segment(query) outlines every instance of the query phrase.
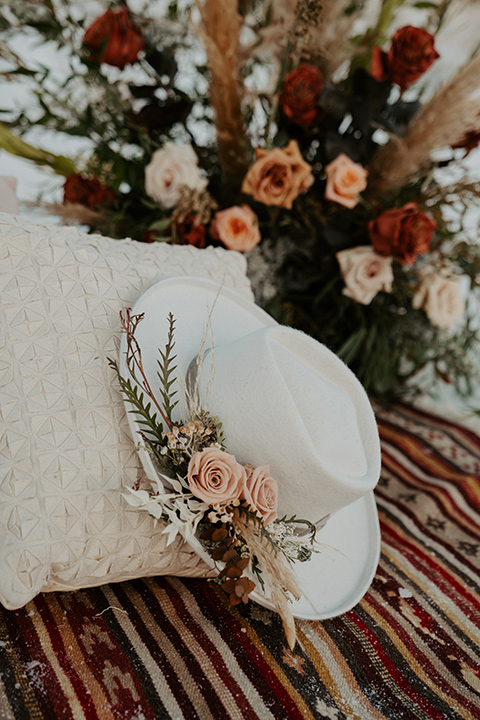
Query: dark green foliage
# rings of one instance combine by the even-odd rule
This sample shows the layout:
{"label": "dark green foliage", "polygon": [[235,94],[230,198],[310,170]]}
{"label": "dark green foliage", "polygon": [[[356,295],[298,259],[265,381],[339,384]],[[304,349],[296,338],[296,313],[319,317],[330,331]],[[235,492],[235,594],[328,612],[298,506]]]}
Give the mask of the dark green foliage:
{"label": "dark green foliage", "polygon": [[172,386],[176,383],[176,376],[172,377],[172,373],[176,370],[176,366],[172,364],[176,357],[172,352],[175,344],[174,339],[175,319],[170,312],[168,316],[169,328],[167,342],[164,351],[160,351],[161,361],[158,360],[159,371],[157,373],[160,380],[160,393],[162,397],[164,411],[167,417],[172,421],[172,412],[179,401],[173,401],[174,394],[178,394],[176,390],[171,390]]}
{"label": "dark green foliage", "polygon": [[134,409],[128,411],[136,415],[138,424],[142,426],[144,430],[149,436],[149,442],[153,441],[163,446],[165,442],[163,435],[163,424],[158,422],[156,413],[152,411],[152,402],[145,402],[144,393],[139,390],[137,384],[129,378],[125,379],[120,374],[117,362],[109,358],[108,361],[110,367],[116,372],[121,390],[126,400],[131,403]]}

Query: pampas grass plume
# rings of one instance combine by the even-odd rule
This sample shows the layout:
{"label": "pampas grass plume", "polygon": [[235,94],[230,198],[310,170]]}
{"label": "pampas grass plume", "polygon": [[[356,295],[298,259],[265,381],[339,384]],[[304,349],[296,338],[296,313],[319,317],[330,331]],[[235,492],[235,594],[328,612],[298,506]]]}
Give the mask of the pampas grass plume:
{"label": "pampas grass plume", "polygon": [[241,182],[250,162],[250,149],[246,136],[241,104],[243,95],[243,88],[240,79],[237,54],[241,24],[241,20],[235,0],[195,0],[201,15],[201,25],[198,31],[205,44],[211,78],[210,90],[211,102],[215,115],[219,158],[223,171],[228,178]]}
{"label": "pampas grass plume", "polygon": [[427,172],[432,166],[431,156],[434,151],[455,144],[469,131],[479,127],[480,98],[477,94],[480,89],[480,54],[478,54],[450,81],[442,88],[424,105],[413,119],[405,136],[392,138],[384,147],[378,150],[369,168],[369,195],[382,195],[394,193],[407,183]]}

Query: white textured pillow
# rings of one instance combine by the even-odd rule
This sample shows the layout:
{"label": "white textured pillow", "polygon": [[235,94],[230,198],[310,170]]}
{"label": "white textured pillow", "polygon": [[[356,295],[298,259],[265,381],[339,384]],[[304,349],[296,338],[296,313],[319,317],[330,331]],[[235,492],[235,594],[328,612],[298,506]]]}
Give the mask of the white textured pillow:
{"label": "white textured pillow", "polygon": [[9,610],[22,606],[41,591],[73,589],[156,574],[203,575],[207,568],[180,540],[166,550],[161,526],[154,528],[152,518],[129,507],[121,496],[121,488],[133,484],[141,470],[113,371],[108,367],[107,358],[117,353],[120,309],[132,305],[147,288],[159,280],[182,275],[196,275],[222,282],[251,299],[244,258],[239,254],[216,249],[198,250],[191,247],[174,247],[163,244],[144,245],[130,240],[120,241],[53,226],[29,224],[12,215],[0,214],[0,600]]}

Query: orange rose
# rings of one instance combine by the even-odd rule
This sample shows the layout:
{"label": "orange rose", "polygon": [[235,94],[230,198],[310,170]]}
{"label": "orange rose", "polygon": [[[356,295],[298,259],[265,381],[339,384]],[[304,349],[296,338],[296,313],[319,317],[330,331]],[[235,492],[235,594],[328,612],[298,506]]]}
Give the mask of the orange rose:
{"label": "orange rose", "polygon": [[295,123],[304,127],[312,126],[319,114],[318,103],[323,90],[324,83],[322,74],[316,67],[303,63],[286,76],[279,99],[279,103],[284,114]]}
{"label": "orange rose", "polygon": [[115,11],[109,8],[106,12],[95,20],[86,31],[83,38],[83,44],[92,54],[91,58],[99,63],[103,62],[122,69],[128,64],[134,63],[137,59],[139,52],[145,47],[145,39],[139,30],[134,26],[128,8],[123,8]]}
{"label": "orange rose", "polygon": [[274,521],[277,517],[278,487],[277,482],[270,475],[270,466],[263,466],[253,469],[247,476],[243,497],[247,502],[262,518],[265,525]]}
{"label": "orange rose", "polygon": [[416,203],[410,202],[401,208],[389,210],[370,222],[369,227],[370,238],[376,251],[382,255],[395,257],[403,264],[409,265],[413,263],[418,254],[426,253],[429,249],[436,227],[436,222],[426,214],[419,210]]}
{"label": "orange rose", "polygon": [[260,242],[261,237],[259,229],[257,216],[249,206],[245,205],[231,207],[216,213],[215,217],[210,226],[210,234],[215,238],[220,240],[228,249],[243,252],[249,251]]}
{"label": "orange rose", "polygon": [[234,456],[215,447],[209,447],[193,455],[188,466],[187,478],[190,489],[194,495],[208,504],[224,504],[241,497],[244,491],[246,479],[246,472],[244,467],[237,462]]}
{"label": "orange rose", "polygon": [[242,192],[252,195],[255,200],[269,206],[276,206],[291,209],[294,200],[298,197],[299,193],[308,189],[314,181],[310,166],[303,158],[299,150],[297,141],[291,139],[286,148],[276,148],[270,151],[256,147],[256,159],[244,178],[242,186]]}
{"label": "orange rose", "polygon": [[341,153],[330,164],[325,167],[325,171],[327,176],[327,183],[325,193],[325,198],[341,204],[350,209],[354,208],[358,202],[358,195],[366,188],[368,172],[361,165],[354,162],[345,154]]}
{"label": "orange rose", "polygon": [[398,85],[402,91],[423,75],[426,71],[439,56],[434,47],[434,36],[424,29],[411,26],[405,26],[396,31],[392,38],[390,49],[387,53],[376,46],[372,49],[371,75],[376,79],[382,82],[387,80]]}

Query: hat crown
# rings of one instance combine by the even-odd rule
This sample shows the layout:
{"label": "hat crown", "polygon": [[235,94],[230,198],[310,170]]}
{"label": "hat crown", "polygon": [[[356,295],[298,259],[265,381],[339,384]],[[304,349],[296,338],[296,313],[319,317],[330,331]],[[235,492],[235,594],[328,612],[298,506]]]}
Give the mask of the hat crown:
{"label": "hat crown", "polygon": [[200,399],[210,412],[221,419],[228,449],[243,463],[248,461],[255,466],[268,464],[279,485],[279,514],[295,514],[315,522],[357,499],[373,488],[378,480],[380,465],[380,454],[377,428],[371,407],[364,390],[352,372],[329,350],[300,331],[282,326],[274,326],[260,329],[235,341],[218,346],[205,356],[199,380]]}

